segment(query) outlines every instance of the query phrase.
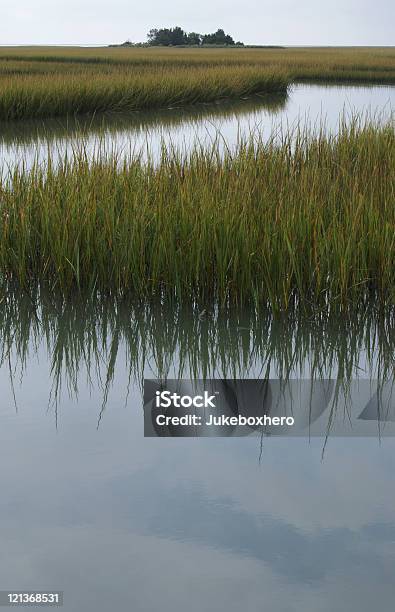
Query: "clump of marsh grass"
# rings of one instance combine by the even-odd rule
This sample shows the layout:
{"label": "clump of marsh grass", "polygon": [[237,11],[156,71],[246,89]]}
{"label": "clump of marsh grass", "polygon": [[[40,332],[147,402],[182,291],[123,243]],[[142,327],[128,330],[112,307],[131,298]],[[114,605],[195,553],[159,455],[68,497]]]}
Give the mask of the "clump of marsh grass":
{"label": "clump of marsh grass", "polygon": [[109,73],[92,73],[88,70],[69,74],[60,73],[26,74],[15,76],[6,75],[1,78],[0,101],[0,120],[6,121],[30,118],[58,117],[68,115],[91,114],[110,111],[119,113],[140,110],[164,108],[214,101],[225,98],[233,98],[258,93],[286,93],[289,80],[283,71],[274,71],[269,67],[246,66],[242,68],[230,65],[225,67],[195,67],[191,70],[186,68],[157,67],[149,70],[115,70]]}
{"label": "clump of marsh grass", "polygon": [[356,118],[347,126],[343,124],[337,137],[322,132],[312,136],[302,129],[265,143],[258,137],[240,142],[236,150],[220,152],[216,144],[209,150],[199,147],[184,156],[171,149],[163,149],[160,161],[143,163],[139,157],[121,161],[114,155],[103,153],[91,161],[84,150],[77,150],[55,167],[50,158],[47,167],[35,165],[31,170],[15,167],[0,184],[0,273],[26,286],[33,280],[45,280],[58,290],[66,293],[74,288],[98,288],[103,292],[129,293],[142,297],[173,297],[178,300],[244,304],[251,301],[279,311],[301,303],[318,305],[329,302],[343,305],[373,296],[381,302],[395,302],[395,136],[392,124],[363,123]]}

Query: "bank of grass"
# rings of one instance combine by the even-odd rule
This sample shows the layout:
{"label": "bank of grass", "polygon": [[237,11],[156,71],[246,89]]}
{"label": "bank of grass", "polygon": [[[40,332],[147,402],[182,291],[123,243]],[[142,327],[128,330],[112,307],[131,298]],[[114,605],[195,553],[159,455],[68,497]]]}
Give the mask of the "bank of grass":
{"label": "bank of grass", "polygon": [[128,66],[123,68],[116,66],[110,71],[91,71],[89,66],[80,71],[34,74],[4,75],[0,80],[0,120],[7,121],[12,120],[93,114],[107,112],[122,113],[191,105],[199,103],[206,103],[260,93],[269,94],[279,93],[286,94],[288,85],[288,77],[282,72],[268,68],[259,68],[252,66],[239,67],[229,66],[225,68],[196,66],[192,69],[158,66],[154,68],[145,69],[140,66],[132,69]]}
{"label": "bank of grass", "polygon": [[107,48],[76,48],[43,47],[7,48],[0,48],[0,121],[35,117],[39,118],[106,111],[133,111],[208,102],[225,98],[235,98],[255,93],[285,92],[289,83],[301,81],[381,83],[395,84],[395,48],[327,48],[247,49]]}
{"label": "bank of grass", "polygon": [[267,305],[274,310],[284,310],[297,303],[314,304],[350,304],[372,296],[381,303],[395,303],[395,138],[393,125],[361,124],[356,118],[350,127],[343,127],[337,137],[321,135],[313,137],[301,129],[298,134],[284,135],[281,144],[252,141],[241,143],[235,153],[228,152],[221,156],[215,143],[211,151],[196,149],[187,157],[165,149],[158,164],[144,163],[138,159],[122,162],[104,153],[91,163],[82,151],[55,167],[12,170],[2,181],[0,191],[0,274],[27,286],[37,280],[48,283],[57,291],[66,293],[78,288],[118,294],[130,293],[138,297],[173,297],[179,301],[228,304],[253,302]]}

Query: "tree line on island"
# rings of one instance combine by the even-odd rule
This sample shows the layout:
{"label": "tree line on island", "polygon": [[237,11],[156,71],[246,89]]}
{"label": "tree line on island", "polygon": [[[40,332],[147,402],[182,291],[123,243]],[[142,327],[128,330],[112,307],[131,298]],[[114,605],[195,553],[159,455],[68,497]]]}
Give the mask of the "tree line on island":
{"label": "tree line on island", "polygon": [[171,28],[162,28],[158,29],[154,28],[149,31],[147,35],[147,43],[133,43],[128,40],[119,46],[203,46],[207,45],[230,46],[244,46],[244,42],[236,41],[222,29],[218,29],[216,32],[209,34],[202,34],[195,32],[188,33],[178,26]]}
{"label": "tree line on island", "polygon": [[186,33],[181,27],[177,26],[173,28],[151,29],[147,36],[149,45],[154,46],[158,45],[165,46],[178,46],[183,45],[190,46],[213,45],[244,45],[240,41],[235,42],[233,38],[222,29],[218,29],[215,33],[207,34],[200,34],[196,32]]}

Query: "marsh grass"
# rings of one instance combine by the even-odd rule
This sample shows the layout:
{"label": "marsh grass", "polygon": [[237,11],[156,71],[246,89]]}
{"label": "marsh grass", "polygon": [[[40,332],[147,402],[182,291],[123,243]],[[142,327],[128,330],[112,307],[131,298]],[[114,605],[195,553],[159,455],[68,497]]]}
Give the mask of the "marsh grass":
{"label": "marsh grass", "polygon": [[227,49],[179,49],[152,48],[144,49],[98,48],[94,49],[72,48],[22,48],[1,48],[0,53],[0,120],[12,120],[26,118],[38,118],[101,112],[101,111],[122,112],[186,105],[260,93],[286,92],[289,83],[299,81],[383,83],[395,83],[395,52],[393,48]]}
{"label": "marsh grass", "polygon": [[159,299],[226,305],[253,303],[277,311],[289,309],[296,304],[321,306],[330,303],[342,307],[374,296],[380,303],[395,303],[395,136],[392,124],[363,123],[355,117],[349,126],[341,125],[339,135],[311,134],[301,128],[282,134],[282,139],[265,143],[257,137],[240,143],[235,151],[225,150],[221,155],[216,142],[211,149],[196,148],[186,156],[164,147],[159,163],[143,162],[138,157],[122,161],[115,156],[103,152],[91,161],[86,151],[78,150],[55,166],[50,159],[47,166],[34,165],[30,171],[16,166],[2,180],[0,187],[0,272],[4,278],[15,279],[25,287],[38,280],[48,282],[55,290],[65,294],[76,289]]}
{"label": "marsh grass", "polygon": [[210,67],[176,68],[159,66],[152,69],[121,69],[117,66],[113,71],[96,73],[86,69],[77,73],[51,73],[2,76],[0,83],[0,119],[4,121],[32,118],[38,118],[106,112],[123,113],[139,110],[156,109],[194,104],[203,102],[207,103],[226,98],[238,97],[260,93],[287,93],[288,80],[284,73],[266,68],[248,66],[241,68],[230,66],[223,68]]}

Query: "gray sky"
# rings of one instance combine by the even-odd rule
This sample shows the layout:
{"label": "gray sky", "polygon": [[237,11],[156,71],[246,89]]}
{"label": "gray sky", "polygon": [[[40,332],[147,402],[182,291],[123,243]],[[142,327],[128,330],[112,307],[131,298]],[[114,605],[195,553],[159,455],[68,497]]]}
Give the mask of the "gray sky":
{"label": "gray sky", "polygon": [[15,44],[106,44],[130,39],[134,41],[145,41],[147,31],[153,27],[168,27],[179,25],[188,31],[210,32],[222,27],[236,39],[252,44],[317,45],[395,45],[395,0],[276,0],[202,0],[192,3],[181,0],[149,0],[136,2],[122,0],[0,0],[0,45]]}

